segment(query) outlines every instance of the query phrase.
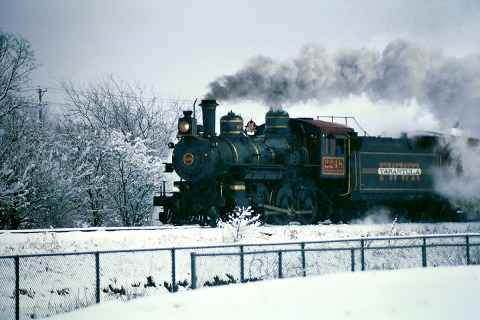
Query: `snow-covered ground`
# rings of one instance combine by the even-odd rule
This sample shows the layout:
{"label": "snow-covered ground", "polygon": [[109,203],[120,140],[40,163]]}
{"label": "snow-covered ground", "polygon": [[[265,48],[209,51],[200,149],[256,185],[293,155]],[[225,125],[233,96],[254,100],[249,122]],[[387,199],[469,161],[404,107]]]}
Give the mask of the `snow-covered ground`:
{"label": "snow-covered ground", "polygon": [[[336,274],[300,279],[287,279],[235,285],[169,294],[165,287],[149,288],[140,285],[144,296],[155,295],[130,302],[107,302],[67,315],[63,314],[57,319],[89,319],[93,318],[122,319],[177,318],[240,319],[253,318],[306,319],[310,317],[366,319],[400,319],[479,319],[478,298],[475,294],[479,287],[480,268],[468,267],[414,269],[397,271],[374,271]],[[191,227],[175,228],[165,226],[152,230],[135,229],[122,231],[109,231],[103,228],[92,229],[88,232],[61,232],[19,233],[0,230],[0,256],[60,252],[75,252],[218,245],[232,242],[234,237],[228,228],[209,228]],[[393,223],[377,224],[356,224],[304,226],[266,226],[244,229],[240,235],[241,243],[274,243],[374,237],[407,236],[461,233],[480,233],[480,223],[402,224]],[[21,288],[27,290],[26,295],[21,296],[21,302],[35,301],[30,294],[51,304],[61,302],[73,293],[85,288],[80,279],[91,282],[94,278],[94,261],[81,256],[77,258],[60,258],[54,263],[51,258],[27,259],[21,273],[29,271],[32,275],[22,275]],[[139,255],[102,255],[102,289],[109,283],[120,285],[121,281],[130,284],[146,280],[145,276],[164,273],[168,275],[169,269],[156,270],[159,257],[152,255],[151,263],[146,252],[146,265],[138,266]],[[8,289],[0,290],[0,304],[8,314],[13,302],[11,293],[13,289],[9,285]],[[73,302],[80,306],[93,304],[90,290],[84,304],[79,298]],[[139,268],[142,273],[141,278],[125,273]],[[116,299],[109,294],[102,292],[102,301]],[[8,278],[12,282],[11,263],[2,270],[10,272]],[[413,265],[418,266],[418,252]],[[176,280],[183,280],[185,275],[179,276]]]}
{"label": "snow-covered ground", "polygon": [[253,319],[394,319],[424,320],[480,319],[480,305],[478,295],[480,284],[480,266],[416,269],[389,271],[374,271],[359,273],[344,273],[305,278],[294,278],[225,286],[178,293],[172,295],[143,298],[128,302],[109,302],[55,317],[53,319],[75,320],[94,319],[167,319],[171,320],[180,319],[238,320]]}
{"label": "snow-covered ground", "polygon": [[[108,231],[104,228],[93,229],[89,232],[67,232],[57,233],[48,231],[28,234],[0,231],[0,256],[60,252],[77,252],[111,250],[118,250],[196,246],[219,245],[232,242],[233,237],[230,231],[220,228],[181,227],[175,228],[166,225],[165,229],[143,230],[134,228],[128,231]],[[247,229],[243,233],[240,241],[244,243],[270,243],[340,239],[367,237],[379,237],[463,233],[480,233],[480,223],[454,223],[420,224],[409,223],[363,224],[321,225],[303,226],[265,226]]]}

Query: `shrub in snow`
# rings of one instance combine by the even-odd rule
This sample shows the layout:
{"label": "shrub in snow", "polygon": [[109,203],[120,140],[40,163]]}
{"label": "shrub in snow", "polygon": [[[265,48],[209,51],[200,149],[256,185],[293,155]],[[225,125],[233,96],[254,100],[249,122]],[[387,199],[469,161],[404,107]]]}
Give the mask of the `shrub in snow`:
{"label": "shrub in snow", "polygon": [[152,276],[148,276],[147,278],[147,282],[144,286],[145,288],[148,287],[155,287],[156,289],[156,285],[155,281],[154,281]]}
{"label": "shrub in snow", "polygon": [[260,225],[259,216],[253,214],[253,210],[249,207],[245,208],[236,207],[234,211],[228,215],[228,219],[225,221],[220,221],[218,226],[223,229],[222,233],[224,242],[237,242],[241,239],[245,237],[251,229],[258,227]]}
{"label": "shrub in snow", "polygon": [[217,286],[221,285],[232,284],[236,283],[237,281],[232,275],[228,274],[226,274],[227,280],[222,279],[218,276],[214,276],[214,278],[212,282],[210,281],[206,281],[204,284],[205,287]]}
{"label": "shrub in snow", "polygon": [[397,234],[396,233],[396,225],[395,225],[397,221],[397,217],[396,216],[391,225],[391,236],[399,235]]}
{"label": "shrub in snow", "polygon": [[[185,280],[177,282],[176,291],[180,291],[187,290],[189,286],[189,284],[188,280],[185,279]],[[174,292],[174,288],[173,288],[172,284],[165,281],[163,285],[169,292]]]}

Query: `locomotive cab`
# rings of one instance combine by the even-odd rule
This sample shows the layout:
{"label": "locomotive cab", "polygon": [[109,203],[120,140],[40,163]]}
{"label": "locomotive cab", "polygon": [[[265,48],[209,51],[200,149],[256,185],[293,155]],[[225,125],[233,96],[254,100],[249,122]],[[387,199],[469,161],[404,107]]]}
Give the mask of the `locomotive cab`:
{"label": "locomotive cab", "polygon": [[348,152],[348,137],[346,134],[338,133],[331,133],[323,137],[321,175],[322,178],[344,178],[346,174],[346,159]]}

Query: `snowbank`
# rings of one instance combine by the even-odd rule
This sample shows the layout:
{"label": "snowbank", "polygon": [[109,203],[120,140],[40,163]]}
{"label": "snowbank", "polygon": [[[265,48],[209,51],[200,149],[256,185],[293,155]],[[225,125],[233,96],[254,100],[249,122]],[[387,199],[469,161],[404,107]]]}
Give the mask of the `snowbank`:
{"label": "snowbank", "polygon": [[421,319],[480,319],[480,305],[478,301],[478,288],[480,288],[480,266],[470,266],[458,267],[346,273],[306,278],[293,278],[202,289],[161,296],[139,299],[129,302],[107,302],[85,309],[57,316],[51,319],[77,320],[90,319],[201,319],[218,320],[271,319]]}

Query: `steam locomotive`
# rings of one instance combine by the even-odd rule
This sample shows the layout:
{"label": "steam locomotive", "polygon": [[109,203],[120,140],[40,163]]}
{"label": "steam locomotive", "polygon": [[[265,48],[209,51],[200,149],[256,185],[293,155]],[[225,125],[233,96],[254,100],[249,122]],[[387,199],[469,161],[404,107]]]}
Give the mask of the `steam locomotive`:
{"label": "steam locomotive", "polygon": [[445,148],[440,147],[438,134],[394,138],[361,136],[347,125],[310,118],[290,118],[286,111],[272,109],[266,113],[264,124],[258,126],[251,120],[245,125],[241,116],[231,111],[220,119],[220,135],[215,134],[215,121],[217,104],[215,100],[203,100],[200,105],[202,109],[203,126],[198,124],[191,111],[185,111],[178,123],[178,143],[169,142],[169,148],[173,149],[172,162],[165,165],[165,172],[176,172],[181,179],[174,182],[175,192],[166,192],[165,188],[154,197],[154,206],[160,207],[159,220],[165,223],[183,224],[188,223],[214,224],[220,219],[225,219],[237,207],[251,207],[265,222],[275,224],[287,224],[292,221],[308,224],[326,221],[339,222],[361,217],[370,206],[388,205],[397,217],[410,221],[433,220],[456,220],[456,211],[433,190],[434,171],[450,162],[450,155]]}

